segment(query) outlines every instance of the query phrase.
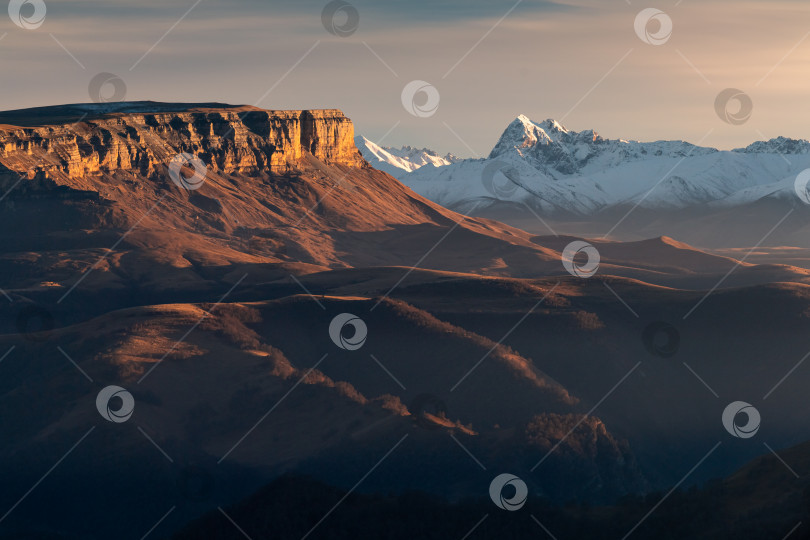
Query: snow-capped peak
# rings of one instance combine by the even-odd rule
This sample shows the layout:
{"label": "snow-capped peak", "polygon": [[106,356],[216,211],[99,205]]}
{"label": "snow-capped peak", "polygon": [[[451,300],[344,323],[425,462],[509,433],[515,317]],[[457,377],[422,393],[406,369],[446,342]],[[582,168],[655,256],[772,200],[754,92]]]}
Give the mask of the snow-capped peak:
{"label": "snow-capped peak", "polygon": [[803,139],[793,139],[780,136],[766,141],[757,141],[744,148],[735,149],[734,152],[747,153],[804,154],[810,153],[810,142]]}
{"label": "snow-capped peak", "polygon": [[[550,118],[538,123],[533,121],[528,117],[521,114],[509,124],[491,153],[490,158],[507,153],[515,149],[530,149],[539,145],[546,146],[560,144],[587,142],[592,143],[601,138],[592,130],[580,132],[571,131],[559,122]],[[519,151],[523,156],[523,151]]]}
{"label": "snow-capped peak", "polygon": [[461,159],[451,154],[443,156],[434,151],[424,148],[420,149],[409,146],[398,148],[380,146],[364,137],[360,136],[355,138],[356,146],[366,160],[373,166],[396,177],[406,173],[412,172],[424,166],[440,167],[461,161]]}
{"label": "snow-capped peak", "polygon": [[513,123],[519,124],[529,129],[539,128],[544,131],[552,133],[563,132],[568,132],[567,128],[553,118],[549,118],[539,123],[535,122],[525,115],[521,114],[516,117]]}
{"label": "snow-capped peak", "polygon": [[558,178],[582,172],[588,166],[598,163],[602,166],[612,166],[629,161],[648,159],[655,156],[682,157],[686,155],[700,155],[717,151],[713,149],[702,148],[680,141],[663,141],[648,143],[641,143],[632,141],[604,139],[593,130],[577,131],[570,130],[554,119],[547,119],[540,123],[534,122],[524,115],[520,115],[509,124],[488,158],[504,160],[517,159],[527,161],[535,168],[554,178]]}
{"label": "snow-capped peak", "polygon": [[548,143],[552,140],[543,128],[524,115],[520,115],[508,125],[490,155],[490,159],[513,149],[528,148],[533,147],[539,143]]}
{"label": "snow-capped peak", "polygon": [[541,213],[568,215],[587,215],[610,208],[637,204],[645,208],[683,208],[695,206],[744,204],[777,194],[782,197],[795,198],[794,185],[797,174],[810,167],[810,141],[779,137],[732,151],[697,146],[681,140],[645,142],[603,138],[592,130],[574,132],[551,118],[537,123],[523,114],[510,121],[487,160],[467,160],[437,169],[426,167],[399,178],[418,193],[445,206],[466,211],[504,202],[525,204]]}
{"label": "snow-capped peak", "polygon": [[550,117],[537,125],[543,129],[548,133],[568,133],[568,129],[560,123]]}

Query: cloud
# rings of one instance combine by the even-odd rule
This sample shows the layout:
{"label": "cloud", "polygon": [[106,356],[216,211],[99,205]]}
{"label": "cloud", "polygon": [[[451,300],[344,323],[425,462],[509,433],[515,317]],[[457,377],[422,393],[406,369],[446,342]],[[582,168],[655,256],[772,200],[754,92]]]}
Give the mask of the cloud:
{"label": "cloud", "polygon": [[[137,4],[94,0],[75,0],[71,2],[49,2],[46,23],[37,31],[20,30],[6,18],[0,29],[9,33],[0,43],[0,55],[10,76],[3,84],[6,109],[88,100],[87,84],[95,74],[104,71],[122,76],[128,87],[127,98],[163,101],[218,101],[251,105],[272,88],[260,104],[268,108],[343,108],[355,121],[359,132],[374,140],[389,132],[385,144],[413,144],[464,155],[488,152],[505,126],[519,113],[538,119],[556,117],[575,130],[594,128],[605,136],[647,140],[667,138],[697,141],[713,128],[707,146],[742,147],[763,134],[807,137],[804,98],[810,90],[804,71],[810,56],[810,38],[801,43],[810,6],[790,0],[767,3],[708,0],[666,7],[674,22],[673,38],[663,46],[651,46],[638,40],[632,25],[639,6],[593,0],[545,1],[525,0],[495,27],[517,0],[350,0],[361,14],[360,27],[349,39],[327,33],[320,16],[326,0],[202,0],[181,23],[177,21],[197,0],[140,0]],[[712,109],[716,94],[729,86],[749,91],[756,105],[751,121],[741,128],[722,124]],[[438,114],[428,119],[413,118],[401,106],[401,91],[410,80],[427,80],[442,92]],[[86,67],[83,71],[50,36],[50,32]]]}
{"label": "cloud", "polygon": [[[525,14],[570,12],[580,8],[561,2],[546,0],[439,0],[351,0],[351,4],[359,11],[363,20],[367,19],[377,25],[396,26],[415,24],[425,24],[438,25],[477,19],[498,19],[511,10]],[[50,16],[65,19],[88,18],[106,18],[116,21],[127,20],[131,22],[158,22],[172,16],[178,17],[194,5],[194,1],[140,0],[136,3],[113,2],[98,0],[79,0],[71,2],[48,4]],[[284,0],[269,2],[265,0],[203,0],[193,11],[195,19],[237,18],[244,16],[258,17],[309,18],[319,21],[320,15],[328,0]]]}

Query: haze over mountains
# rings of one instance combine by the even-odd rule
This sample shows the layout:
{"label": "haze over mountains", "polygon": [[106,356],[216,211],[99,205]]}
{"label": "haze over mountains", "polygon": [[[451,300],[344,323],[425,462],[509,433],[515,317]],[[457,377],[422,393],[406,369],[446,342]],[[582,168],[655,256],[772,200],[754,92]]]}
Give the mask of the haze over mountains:
{"label": "haze over mountains", "polygon": [[[758,456],[809,440],[810,411],[801,405],[810,375],[795,366],[807,350],[810,271],[787,264],[756,265],[696,249],[668,236],[632,242],[590,240],[602,258],[594,278],[573,277],[562,267],[563,252],[576,237],[534,234],[490,219],[469,216],[444,208],[370,165],[357,150],[352,122],[337,110],[276,111],[244,106],[137,102],[112,105],[72,105],[0,113],[0,217],[0,333],[0,408],[13,413],[0,415],[3,534],[53,534],[57,538],[109,538],[124,528],[139,537],[172,507],[160,531],[166,536],[207,511],[236,503],[283,474],[307,475],[345,492],[364,477],[361,491],[400,494],[414,489],[451,501],[484,496],[494,475],[509,471],[527,482],[532,496],[557,504],[572,500],[608,504],[623,496],[671,488],[700,460],[685,486],[729,474]],[[544,127],[520,121],[495,156],[523,167],[545,164],[544,182],[568,182],[562,170],[585,170],[618,159],[626,145],[546,125],[556,138],[539,143]],[[723,409],[735,399],[755,403],[765,420],[756,440],[734,439],[720,423]],[[126,423],[107,422],[95,407],[98,391],[117,384],[133,394],[136,410]],[[368,335],[360,348],[352,351],[329,333],[330,322],[345,312],[363,320]],[[436,168],[427,163],[413,173],[474,170],[485,162],[465,161]],[[175,163],[183,152],[202,161],[203,181]],[[76,443],[76,450],[29,497],[19,498]],[[628,162],[645,163],[652,147],[636,143]],[[294,519],[311,527],[324,515],[304,508]],[[668,161],[692,149],[666,142]],[[661,323],[674,327],[678,337],[661,344]],[[400,158],[430,161],[431,154],[406,150]],[[479,184],[477,176],[435,181]],[[463,202],[490,204],[494,198],[481,195]],[[706,160],[720,153],[694,148]]]}
{"label": "haze over mountains", "polygon": [[[521,114],[506,129],[486,159],[469,159],[438,166],[420,166],[388,160],[385,165],[397,168],[395,176],[418,193],[448,208],[495,218],[520,227],[549,232],[532,216],[532,212],[558,225],[561,231],[578,232],[580,222],[586,221],[591,235],[610,234],[622,240],[667,235],[708,247],[751,246],[760,241],[770,227],[752,227],[751,215],[756,212],[759,224],[776,223],[791,209],[798,210],[767,244],[810,247],[805,204],[796,195],[795,185],[797,174],[810,167],[810,142],[780,137],[731,151],[721,151],[680,141],[641,142],[604,139],[592,130],[573,132],[552,119],[536,122]],[[370,153],[361,147],[365,157]]]}

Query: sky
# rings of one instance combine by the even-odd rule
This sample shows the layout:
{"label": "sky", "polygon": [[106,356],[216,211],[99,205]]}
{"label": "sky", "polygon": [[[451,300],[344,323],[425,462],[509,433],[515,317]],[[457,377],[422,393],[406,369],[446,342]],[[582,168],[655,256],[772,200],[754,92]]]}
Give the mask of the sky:
{"label": "sky", "polygon": [[[678,139],[727,150],[772,137],[810,138],[810,75],[810,4],[806,0],[743,2],[720,0],[660,0],[653,4],[640,0],[547,1],[543,0],[348,0],[340,6],[324,0],[58,0],[11,0],[8,16],[0,18],[0,61],[5,68],[0,84],[4,109],[90,101],[89,83],[100,73],[115,74],[126,89],[125,100],[244,103],[270,109],[341,108],[354,122],[357,133],[385,146],[413,145],[468,157],[487,156],[505,127],[520,113],[538,121],[553,117],[572,130],[593,129],[604,137],[643,140]],[[731,124],[716,110],[716,97],[728,88],[738,89],[751,100],[751,117]],[[733,100],[720,109],[735,116],[741,101]],[[643,16],[651,6],[664,16]],[[427,90],[406,95],[406,88]],[[113,84],[102,91],[111,96]],[[45,5],[44,20],[37,10]]]}

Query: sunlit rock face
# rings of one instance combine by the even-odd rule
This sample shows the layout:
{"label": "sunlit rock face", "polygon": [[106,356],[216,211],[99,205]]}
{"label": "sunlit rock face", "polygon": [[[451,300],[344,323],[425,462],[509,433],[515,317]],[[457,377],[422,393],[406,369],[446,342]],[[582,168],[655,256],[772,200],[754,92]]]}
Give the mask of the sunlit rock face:
{"label": "sunlit rock face", "polygon": [[80,178],[92,174],[129,171],[148,176],[179,153],[186,152],[199,156],[211,170],[227,174],[234,173],[249,174],[261,171],[285,174],[308,153],[328,164],[362,167],[364,162],[354,143],[354,129],[351,121],[339,110],[312,110],[278,111],[215,104],[205,105],[161,104],[137,102],[124,104],[82,105],[13,111],[0,117],[0,162],[12,171],[27,172],[31,176]]}

